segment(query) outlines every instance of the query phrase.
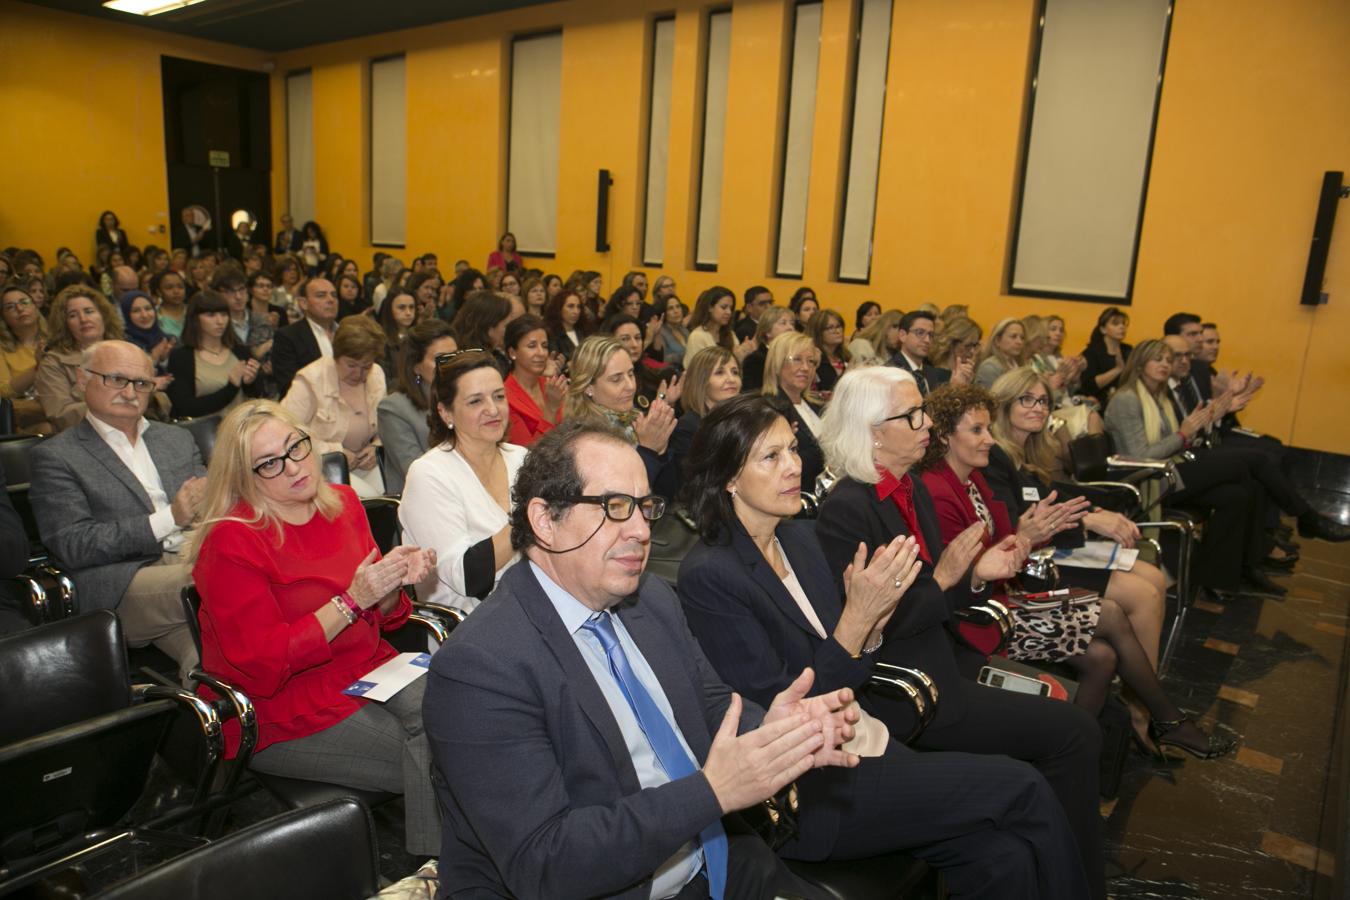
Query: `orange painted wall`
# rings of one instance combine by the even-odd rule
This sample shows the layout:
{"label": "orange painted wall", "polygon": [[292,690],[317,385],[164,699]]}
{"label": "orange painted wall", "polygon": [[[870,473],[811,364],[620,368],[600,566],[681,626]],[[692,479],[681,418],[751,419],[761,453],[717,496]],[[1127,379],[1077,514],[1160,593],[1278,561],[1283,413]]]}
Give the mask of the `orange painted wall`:
{"label": "orange painted wall", "polygon": [[[698,179],[700,40],[707,7],[690,0],[567,0],[557,3],[290,52],[277,57],[273,83],[274,209],[286,208],[284,72],[308,68],[314,72],[317,214],[336,250],[368,260],[367,68],[370,58],[402,51],[408,58],[408,258],[433,249],[447,262],[462,256],[480,265],[505,226],[505,122],[511,35],[561,28],[563,51],[558,255],[548,270],[597,269],[611,286],[639,260],[645,130],[644,96],[651,18],[674,13],[676,29],[664,267],[690,301],[706,286],[766,283],[784,300],[801,282],[812,285],[828,305],[849,312],[867,298],[905,309],[923,301],[968,303],[987,324],[1006,314],[1057,312],[1068,320],[1072,345],[1085,341],[1100,304],[1007,297],[1003,289],[1036,0],[895,0],[871,285],[831,282],[845,151],[852,0],[824,0],[804,282],[770,278],[791,6],[787,0],[735,0],[719,272],[693,272],[688,248]],[[1322,171],[1350,167],[1350,8],[1343,1],[1179,0],[1173,26],[1132,310],[1132,340],[1156,334],[1168,313],[1186,308],[1224,325],[1224,363],[1259,368],[1269,383],[1246,422],[1301,446],[1344,452],[1350,445],[1350,357],[1340,349],[1350,328],[1350,213],[1343,209],[1327,275],[1333,305],[1310,311],[1296,305]],[[157,56],[164,52],[238,65],[262,65],[261,55],[0,1],[0,88],[33,118],[0,210],[0,243],[34,244],[49,252],[59,243],[87,241],[97,210],[113,205],[139,239],[166,206]],[[609,254],[593,251],[595,173],[602,166],[613,173]],[[118,167],[103,165],[102,147],[117,148]],[[87,139],[56,140],[68,122]]]}
{"label": "orange painted wall", "polygon": [[177,37],[139,27],[120,25],[7,0],[0,0],[0,96],[5,112],[5,141],[0,153],[0,244],[37,248],[51,264],[56,247],[67,244],[87,263],[92,261],[94,236],[101,210],[116,210],[132,244],[167,244],[168,236],[157,229],[169,226],[160,59],[164,55],[261,70],[267,55],[226,45]]}

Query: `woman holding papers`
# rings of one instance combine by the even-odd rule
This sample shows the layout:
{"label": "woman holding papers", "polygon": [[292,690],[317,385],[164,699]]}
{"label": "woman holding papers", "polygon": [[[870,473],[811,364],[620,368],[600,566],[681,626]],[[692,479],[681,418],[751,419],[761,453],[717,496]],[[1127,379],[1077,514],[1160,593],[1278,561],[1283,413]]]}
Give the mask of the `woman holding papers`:
{"label": "woman holding papers", "polygon": [[[193,545],[194,579],[201,596],[202,668],[238,686],[254,700],[258,724],[258,742],[251,767],[266,773],[405,795],[408,852],[429,855],[439,852],[440,832],[421,720],[423,681],[416,681],[382,705],[345,695],[342,690],[397,654],[380,634],[403,625],[411,606],[400,586],[421,580],[435,565],[434,552],[400,546],[381,559],[357,495],[348,487],[324,483],[311,439],[292,415],[274,401],[252,400],[237,406],[222,423],[208,476],[206,513]],[[238,730],[225,726],[229,756],[238,752]]]}
{"label": "woman holding papers", "polygon": [[[1174,705],[1158,682],[1153,666],[1120,605],[1107,593],[1099,597],[1044,610],[1014,608],[1015,624],[1007,654],[1013,660],[1065,663],[1079,674],[1079,686],[1074,702],[1096,715],[1105,703],[1113,676],[1118,673],[1147,711],[1147,733],[1159,746],[1176,746],[1202,759],[1213,759],[1231,752],[1234,742],[1206,734]],[[944,541],[950,542],[974,524],[982,524],[982,541],[989,547],[1013,534],[1033,546],[1043,544],[1059,533],[1078,529],[1090,506],[1084,497],[1057,504],[1051,491],[1020,516],[1014,531],[1010,509],[995,496],[979,471],[988,466],[995,443],[990,421],[996,409],[995,399],[980,386],[948,384],[929,393],[925,409],[932,422],[926,455],[920,465],[925,486],[931,495]],[[1135,728],[1140,745],[1147,747],[1142,730],[1144,715]]]}

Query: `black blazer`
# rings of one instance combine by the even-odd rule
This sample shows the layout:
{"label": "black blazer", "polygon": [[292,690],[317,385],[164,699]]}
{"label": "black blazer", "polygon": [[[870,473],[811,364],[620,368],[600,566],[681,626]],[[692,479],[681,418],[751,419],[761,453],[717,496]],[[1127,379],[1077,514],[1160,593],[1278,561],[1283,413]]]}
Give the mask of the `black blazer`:
{"label": "black blazer", "polygon": [[[566,359],[570,359],[577,346],[565,332],[554,332],[550,329],[549,334],[549,348],[551,352],[562,354]],[[579,338],[585,340],[579,329],[577,333]]]}
{"label": "black blazer", "polygon": [[115,230],[115,234],[111,235],[103,228],[99,227],[95,234],[96,246],[100,247],[106,245],[113,251],[123,254],[124,259],[130,245],[124,230],[119,227]]}
{"label": "black blazer", "polygon": [[[1090,342],[1085,348],[1082,354],[1086,364],[1080,379],[1080,389],[1082,393],[1098,400],[1104,409],[1111,393],[1118,383],[1119,379],[1103,387],[1099,387],[1096,382],[1096,377],[1116,367],[1116,359],[1106,351],[1105,344]],[[1128,361],[1129,356],[1133,349],[1132,345],[1121,343],[1121,358]]]}
{"label": "black blazer", "polygon": [[[1052,490],[1057,491],[1059,502],[1079,496],[1092,496],[1079,487],[1063,482],[1056,482],[1048,486],[1028,470],[1018,468],[1001,446],[991,447],[989,464],[981,471],[995,498],[1005,505],[1014,530],[1023,513],[1037,501],[1023,499],[1023,489],[1034,488],[1041,500]],[[1081,525],[1076,529],[1060,532],[1051,542],[1055,547],[1070,549],[1083,546],[1086,539],[1085,529]]]}
{"label": "black blazer", "polygon": [[[959,641],[952,611],[981,602],[990,595],[988,585],[979,594],[970,590],[968,572],[946,593],[933,578],[934,565],[925,561],[914,584],[909,588],[883,634],[884,643],[876,655],[879,661],[920,668],[938,683],[941,699],[933,728],[961,721],[966,712],[962,672],[974,674],[986,658]],[[876,548],[910,531],[891,498],[878,499],[874,485],[841,478],[821,504],[816,527],[817,538],[837,585],[842,587],[842,573],[851,564],[860,542],[865,544],[869,559]],[[920,478],[911,476],[917,521],[930,556],[935,563],[945,547],[931,498]]]}
{"label": "black blazer", "polygon": [[652,487],[653,491],[673,501],[683,484],[685,475],[683,467],[694,437],[701,423],[701,415],[687,409],[680,417],[668,443],[668,457]]}
{"label": "black blazer", "polygon": [[[789,422],[793,427],[798,441],[798,453],[802,463],[801,486],[803,491],[814,492],[816,479],[825,467],[823,451],[814,435],[786,396],[782,396],[783,405]],[[808,400],[807,405],[819,415],[823,407]]]}
{"label": "black blazer", "polygon": [[815,389],[822,394],[832,393],[840,375],[822,352],[822,357],[816,371],[816,382]]}
{"label": "black blazer", "polygon": [[[261,371],[252,384],[237,386],[228,383],[213,393],[202,395],[196,394],[195,377],[195,350],[191,347],[179,345],[170,352],[167,362],[167,370],[174,378],[165,391],[171,403],[171,413],[175,418],[207,416],[216,413],[228,406],[242,390],[245,395],[251,397],[261,396],[263,391],[263,377]],[[237,345],[231,348],[234,357],[246,362],[250,357],[247,348]]]}
{"label": "black blazer", "polygon": [[943,368],[932,366],[925,362],[916,371],[902,352],[898,352],[889,360],[888,365],[902,369],[914,375],[922,395],[926,396],[930,392],[940,386],[949,382],[951,377],[951,370]]}
{"label": "black blazer", "polygon": [[275,332],[271,358],[273,370],[273,377],[279,392],[278,396],[284,399],[297,372],[306,365],[320,358],[322,354],[307,318],[281,328]]}
{"label": "black blazer", "polygon": [[[600,896],[647,900],[653,872],[679,847],[721,816],[716,800],[704,777],[681,778],[649,791],[641,787],[622,732],[593,675],[526,560],[508,568],[490,597],[439,647],[427,674],[423,719],[433,761],[432,779],[445,816],[440,866],[444,885],[455,885],[456,897],[521,897]],[[635,593],[614,608],[658,680],[695,760],[703,763],[732,696],[689,633],[679,601],[662,578],[646,576]],[[765,711],[747,698],[739,725],[742,733],[760,726]]]}
{"label": "black blazer", "polygon": [[[809,665],[816,672],[811,694],[851,687],[857,692],[871,673],[875,658],[870,653],[857,661],[831,637],[820,638],[739,522],[716,544],[697,543],[680,566],[677,588],[689,627],[720,676],[733,689],[765,708]],[[829,768],[809,772],[797,780],[801,815],[817,818],[794,847],[794,856],[812,861],[829,857],[838,836],[840,814],[848,813],[864,770]],[[785,521],[776,530],[781,547],[828,636],[832,634],[843,610],[830,570],[813,533],[812,523]],[[879,760],[867,759],[863,767],[879,764]]]}
{"label": "black blazer", "polygon": [[764,379],[764,370],[767,357],[767,346],[761,346],[745,356],[741,362],[742,388],[743,393],[758,393],[762,387]]}

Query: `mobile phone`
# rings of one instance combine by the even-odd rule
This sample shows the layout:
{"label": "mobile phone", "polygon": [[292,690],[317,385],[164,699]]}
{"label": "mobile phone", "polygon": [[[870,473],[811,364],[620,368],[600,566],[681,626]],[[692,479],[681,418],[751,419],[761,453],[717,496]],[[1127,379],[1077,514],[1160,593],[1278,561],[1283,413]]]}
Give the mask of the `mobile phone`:
{"label": "mobile phone", "polygon": [[977,679],[979,683],[995,688],[1041,696],[1048,696],[1050,692],[1050,685],[1046,682],[1016,673],[988,666],[984,666],[980,671]]}

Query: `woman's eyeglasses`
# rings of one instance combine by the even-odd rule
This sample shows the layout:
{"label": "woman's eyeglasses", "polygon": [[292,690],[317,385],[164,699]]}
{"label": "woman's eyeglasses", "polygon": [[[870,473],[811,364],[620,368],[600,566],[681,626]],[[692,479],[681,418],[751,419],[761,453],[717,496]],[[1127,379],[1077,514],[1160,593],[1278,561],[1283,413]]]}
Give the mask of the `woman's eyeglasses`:
{"label": "woman's eyeglasses", "polygon": [[601,495],[585,495],[568,498],[568,502],[601,506],[606,517],[612,521],[621,522],[629,520],[637,509],[641,509],[643,517],[649,521],[655,521],[661,518],[665,511],[667,501],[665,497],[654,495],[639,497],[618,493],[608,493]]}
{"label": "woman's eyeglasses", "polygon": [[1045,395],[1023,394],[1016,398],[1021,408],[1030,410],[1038,406],[1048,410],[1050,407],[1050,398]]}
{"label": "woman's eyeglasses", "polygon": [[252,471],[261,478],[272,479],[282,474],[287,460],[299,462],[309,457],[312,451],[312,441],[309,435],[304,435],[285,448],[284,454],[267,458],[252,467]]}
{"label": "woman's eyeglasses", "polygon": [[877,423],[877,427],[896,420],[904,420],[911,430],[918,430],[922,427],[927,411],[927,404],[925,403],[911,409],[886,418]]}

